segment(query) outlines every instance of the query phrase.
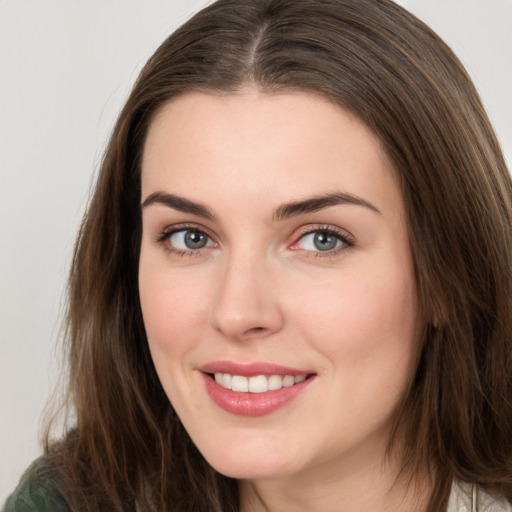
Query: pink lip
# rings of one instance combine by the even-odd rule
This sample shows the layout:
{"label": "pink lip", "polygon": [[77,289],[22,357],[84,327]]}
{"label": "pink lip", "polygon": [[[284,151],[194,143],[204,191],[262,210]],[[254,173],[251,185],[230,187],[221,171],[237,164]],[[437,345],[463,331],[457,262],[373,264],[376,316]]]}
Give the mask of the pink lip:
{"label": "pink lip", "polygon": [[[208,364],[200,368],[202,378],[205,384],[207,393],[214,402],[225,411],[234,414],[244,416],[262,416],[273,412],[289,403],[307,388],[314,379],[310,372],[277,365],[264,363],[241,364],[225,361]],[[215,373],[227,373],[249,377],[259,375],[289,375],[293,376],[310,375],[305,381],[291,386],[262,393],[236,392],[219,385],[209,374]]]}
{"label": "pink lip", "polygon": [[287,375],[294,376],[307,375],[315,373],[311,371],[298,369],[269,363],[259,362],[247,364],[242,364],[229,361],[217,361],[204,365],[198,369],[204,373],[228,373],[232,375],[237,375],[249,377],[260,375]]}

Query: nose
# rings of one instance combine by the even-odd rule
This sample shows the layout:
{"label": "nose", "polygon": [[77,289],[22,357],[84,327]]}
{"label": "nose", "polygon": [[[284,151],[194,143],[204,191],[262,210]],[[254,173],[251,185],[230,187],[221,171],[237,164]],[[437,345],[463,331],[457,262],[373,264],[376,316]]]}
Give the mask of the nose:
{"label": "nose", "polygon": [[266,264],[263,257],[249,256],[241,254],[232,257],[226,262],[223,271],[219,276],[217,294],[210,313],[210,323],[214,329],[220,332],[227,338],[233,340],[241,340],[268,336],[277,332],[281,329],[284,323],[284,318],[277,291],[276,273],[271,270],[270,265]]}

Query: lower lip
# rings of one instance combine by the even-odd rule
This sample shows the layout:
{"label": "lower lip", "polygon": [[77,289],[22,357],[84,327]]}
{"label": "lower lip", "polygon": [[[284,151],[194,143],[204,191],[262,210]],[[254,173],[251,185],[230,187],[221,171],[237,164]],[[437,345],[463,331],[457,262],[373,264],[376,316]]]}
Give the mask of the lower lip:
{"label": "lower lip", "polygon": [[224,410],[230,413],[243,416],[261,416],[272,413],[290,402],[300,394],[314,379],[311,377],[300,383],[287,387],[283,387],[277,390],[268,391],[263,393],[237,392],[227,389],[221,386],[213,379],[208,374],[202,373],[209,396],[216,404]]}

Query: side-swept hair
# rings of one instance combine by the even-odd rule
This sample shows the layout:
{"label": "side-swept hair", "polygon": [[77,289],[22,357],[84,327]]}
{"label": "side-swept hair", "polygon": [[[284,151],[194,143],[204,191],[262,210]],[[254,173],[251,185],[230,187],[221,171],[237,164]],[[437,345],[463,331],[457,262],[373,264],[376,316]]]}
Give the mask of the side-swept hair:
{"label": "side-swept hair", "polygon": [[434,476],[429,512],[445,510],[452,479],[476,482],[484,489],[512,499],[512,235],[511,183],[498,142],[470,78],[454,54],[426,25],[389,0],[219,0],[198,13],[165,41],[144,67],[119,117],[107,148],[92,199],[79,233],[70,276],[67,334],[70,356],[69,400],[76,414],[76,424],[62,441],[48,444],[49,453],[62,474],[67,501],[79,510],[141,510],[226,512],[238,510],[237,482],[214,472],[192,444],[161,387],[150,356],[139,303],[137,277],[141,235],[140,180],[141,153],[150,122],[165,103],[189,91],[202,90],[231,93],[250,83],[268,94],[297,90],[314,92],[353,112],[378,136],[394,164],[404,197],[419,294],[423,334],[415,377],[396,412],[394,433],[389,450],[399,444],[404,453],[404,475],[427,469]]}

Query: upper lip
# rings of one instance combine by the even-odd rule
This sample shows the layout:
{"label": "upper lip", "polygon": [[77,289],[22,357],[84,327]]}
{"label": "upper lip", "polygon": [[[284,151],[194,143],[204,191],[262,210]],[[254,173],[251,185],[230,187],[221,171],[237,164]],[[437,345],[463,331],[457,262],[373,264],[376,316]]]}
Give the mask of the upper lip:
{"label": "upper lip", "polygon": [[237,375],[249,377],[260,375],[284,375],[295,376],[308,375],[314,373],[314,372],[266,362],[238,363],[231,361],[215,361],[204,365],[199,368],[200,371],[206,373],[227,373],[233,375]]}

